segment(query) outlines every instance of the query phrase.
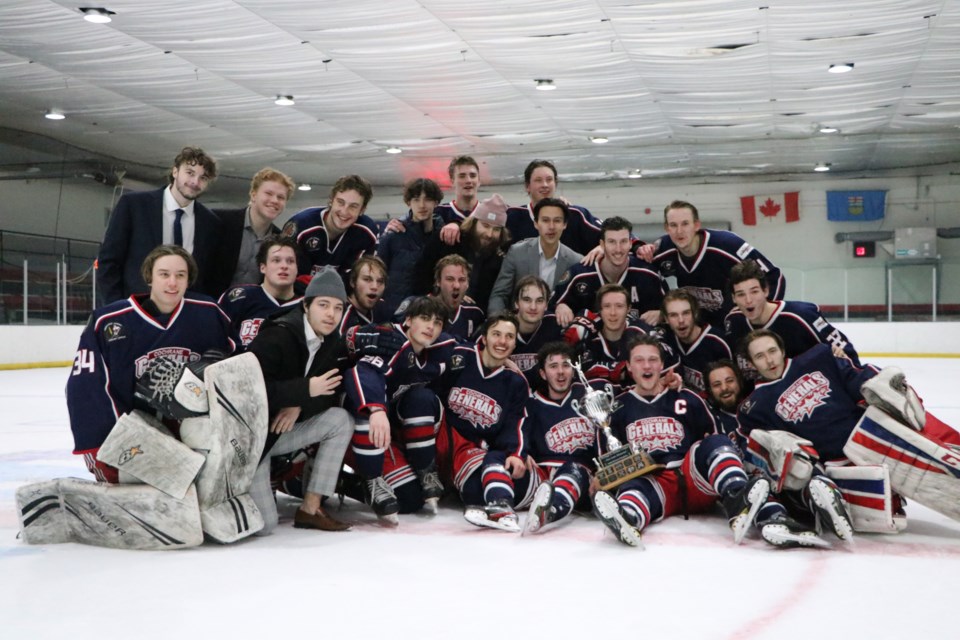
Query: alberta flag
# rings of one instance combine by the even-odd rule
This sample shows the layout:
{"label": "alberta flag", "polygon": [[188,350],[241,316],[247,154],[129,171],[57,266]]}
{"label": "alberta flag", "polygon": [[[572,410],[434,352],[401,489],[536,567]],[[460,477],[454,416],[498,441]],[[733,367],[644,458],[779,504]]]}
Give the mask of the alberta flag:
{"label": "alberta flag", "polygon": [[750,196],[741,197],[741,206],[744,225],[757,225],[758,215],[770,219],[776,218],[782,215],[786,223],[799,221],[799,192],[788,192],[783,194]]}
{"label": "alberta flag", "polygon": [[879,220],[884,217],[886,191],[880,190],[872,191],[827,191],[827,217],[829,221],[868,221]]}

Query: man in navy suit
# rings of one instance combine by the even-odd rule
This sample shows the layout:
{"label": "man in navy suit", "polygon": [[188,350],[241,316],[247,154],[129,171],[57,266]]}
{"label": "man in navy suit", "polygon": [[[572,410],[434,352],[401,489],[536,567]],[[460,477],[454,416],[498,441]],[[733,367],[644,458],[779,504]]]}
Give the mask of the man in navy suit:
{"label": "man in navy suit", "polygon": [[110,218],[99,253],[97,274],[98,296],[101,305],[124,299],[135,293],[144,293],[150,291],[140,273],[140,266],[146,256],[153,248],[162,244],[173,244],[181,246],[192,254],[198,264],[199,276],[192,290],[214,296],[218,295],[211,279],[221,227],[220,218],[196,200],[217,176],[216,161],[199,148],[185,147],[175,159],[167,187],[154,191],[125,194],[119,200]]}

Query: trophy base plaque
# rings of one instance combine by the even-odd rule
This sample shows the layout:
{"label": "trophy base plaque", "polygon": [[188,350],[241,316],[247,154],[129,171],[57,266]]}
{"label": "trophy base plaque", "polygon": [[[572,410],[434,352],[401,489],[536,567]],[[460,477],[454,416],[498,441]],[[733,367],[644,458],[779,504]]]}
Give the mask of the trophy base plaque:
{"label": "trophy base plaque", "polygon": [[602,455],[597,461],[597,468],[596,477],[602,490],[612,489],[629,480],[664,468],[664,465],[654,463],[650,455],[644,450],[633,452],[629,446],[623,446]]}

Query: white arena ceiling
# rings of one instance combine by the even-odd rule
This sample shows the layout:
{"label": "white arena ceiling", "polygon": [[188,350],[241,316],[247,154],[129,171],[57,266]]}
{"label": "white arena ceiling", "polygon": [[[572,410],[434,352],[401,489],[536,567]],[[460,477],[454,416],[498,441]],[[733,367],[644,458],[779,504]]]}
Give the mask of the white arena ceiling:
{"label": "white arena ceiling", "polygon": [[[244,178],[270,164],[303,181],[326,182],[343,173],[358,172],[380,185],[396,185],[419,174],[442,178],[449,157],[467,153],[485,161],[483,176],[487,183],[518,182],[530,158],[555,159],[565,180],[598,180],[640,176],[689,178],[809,173],[819,163],[829,163],[834,172],[868,173],[897,167],[923,167],[960,162],[960,0],[661,0],[349,0],[3,0],[0,6],[0,176],[12,178],[67,165],[56,151],[64,142],[74,148],[69,158],[82,164],[86,155],[106,160],[113,170],[157,174],[184,144],[198,144],[219,158],[222,174]],[[109,25],[84,22],[79,6],[102,6],[115,14]],[[850,73],[827,73],[831,64],[855,63]],[[554,91],[536,91],[535,79],[553,80]],[[275,106],[277,95],[293,95],[294,106]],[[43,117],[51,109],[67,117],[55,122]]]}

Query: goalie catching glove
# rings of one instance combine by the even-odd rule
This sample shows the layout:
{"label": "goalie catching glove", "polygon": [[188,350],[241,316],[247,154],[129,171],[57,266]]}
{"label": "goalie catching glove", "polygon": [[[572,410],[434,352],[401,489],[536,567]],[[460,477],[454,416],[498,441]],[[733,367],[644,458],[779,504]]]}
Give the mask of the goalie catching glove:
{"label": "goalie catching glove", "polygon": [[135,396],[166,417],[178,420],[205,415],[209,409],[207,395],[203,379],[203,372],[209,365],[222,360],[225,356],[221,351],[211,350],[203,354],[200,360],[186,364],[173,358],[160,357],[153,360],[135,385]]}

